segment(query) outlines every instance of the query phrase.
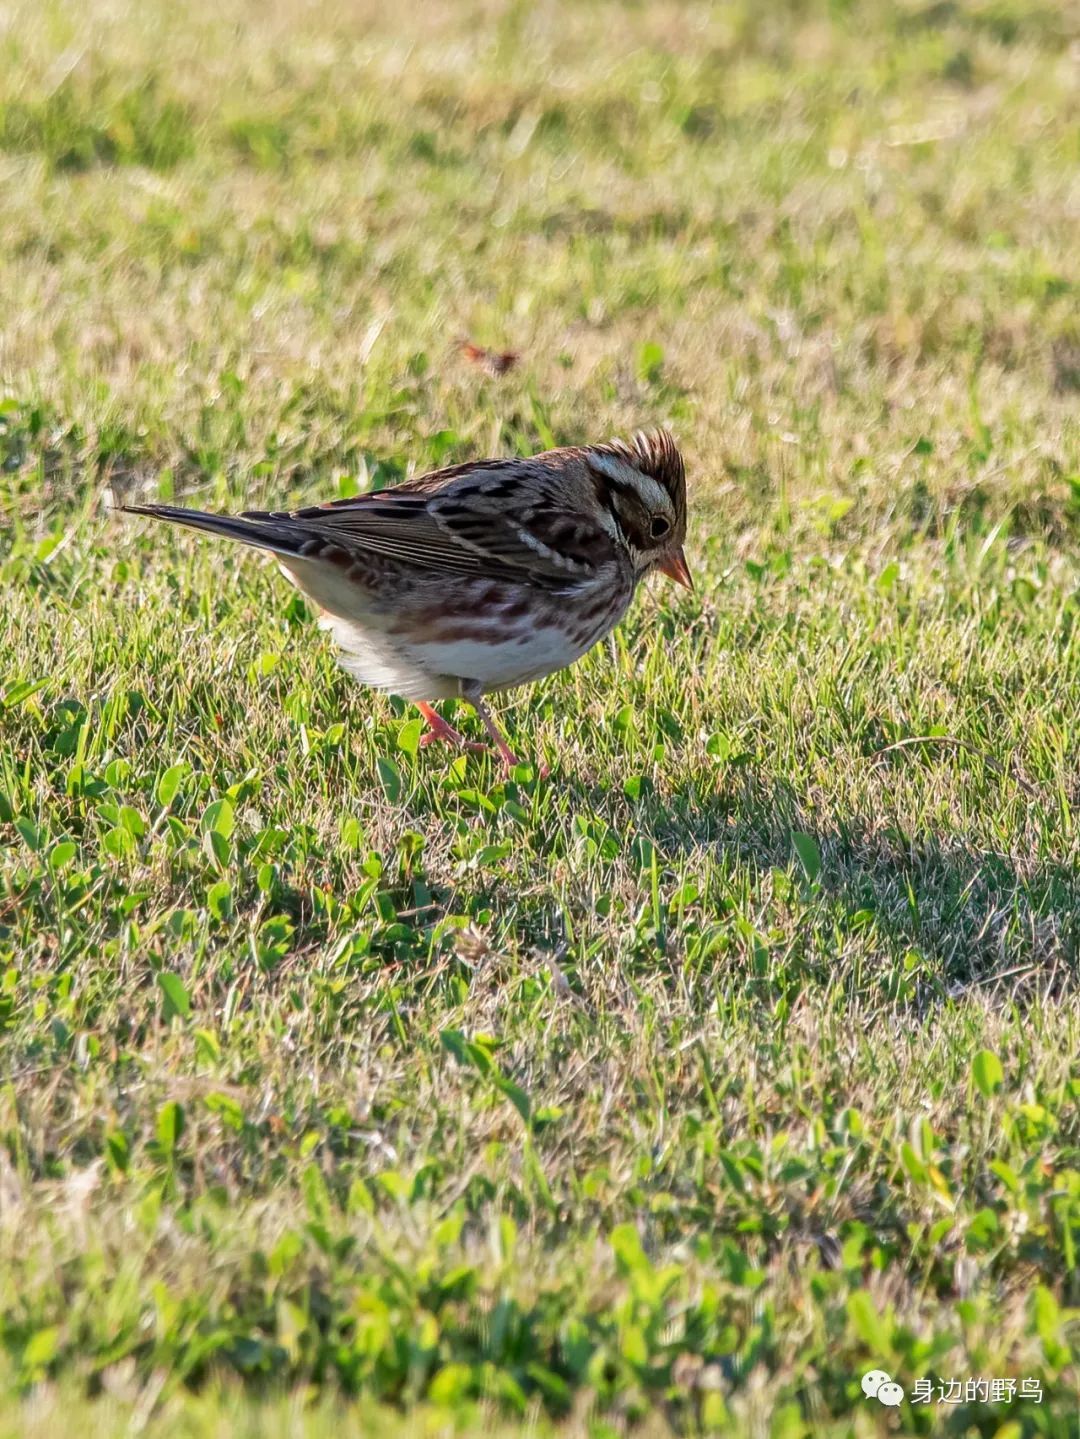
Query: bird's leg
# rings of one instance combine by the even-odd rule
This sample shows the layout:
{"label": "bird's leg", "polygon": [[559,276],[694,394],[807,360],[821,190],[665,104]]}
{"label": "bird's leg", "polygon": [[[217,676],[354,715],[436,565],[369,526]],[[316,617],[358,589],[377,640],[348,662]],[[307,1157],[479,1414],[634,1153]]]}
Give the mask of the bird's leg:
{"label": "bird's leg", "polygon": [[480,691],[464,694],[476,711],[493,743],[497,749],[508,771],[520,763],[497,727],[479,692]]}
{"label": "bird's leg", "polygon": [[464,736],[451,725],[431,706],[423,702],[417,702],[417,708],[430,727],[421,737],[419,743],[422,749],[438,741],[447,741],[472,752],[483,753],[488,749],[483,743],[467,741]]}

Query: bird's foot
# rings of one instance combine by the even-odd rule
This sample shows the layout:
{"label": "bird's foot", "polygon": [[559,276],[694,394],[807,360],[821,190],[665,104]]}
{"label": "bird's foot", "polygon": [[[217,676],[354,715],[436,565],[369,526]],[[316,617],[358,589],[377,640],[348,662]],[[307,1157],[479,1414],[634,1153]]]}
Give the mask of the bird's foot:
{"label": "bird's foot", "polygon": [[488,747],[482,743],[469,741],[451,725],[432,707],[425,703],[419,703],[417,707],[430,728],[421,737],[419,742],[420,748],[426,748],[435,742],[448,742],[473,753],[486,753]]}
{"label": "bird's foot", "polygon": [[[509,777],[514,768],[523,762],[510,748],[494,721],[488,709],[479,694],[467,694],[466,697],[474,707],[503,762]],[[547,765],[537,765],[537,771],[539,779],[545,779],[550,771]]]}
{"label": "bird's foot", "polygon": [[[419,742],[421,749],[440,741],[451,743],[472,753],[490,753],[490,747],[482,743],[469,741],[443,718],[433,707],[425,703],[418,703],[417,707],[430,727],[421,737]],[[469,697],[502,761],[508,778],[516,767],[524,762],[513,751],[495,724],[487,708],[479,697]],[[540,779],[546,778],[550,772],[547,765],[539,765],[537,771]]]}
{"label": "bird's foot", "polygon": [[518,758],[505,742],[499,742],[497,746],[498,751],[506,768],[508,775],[517,765],[524,763],[519,757]]}

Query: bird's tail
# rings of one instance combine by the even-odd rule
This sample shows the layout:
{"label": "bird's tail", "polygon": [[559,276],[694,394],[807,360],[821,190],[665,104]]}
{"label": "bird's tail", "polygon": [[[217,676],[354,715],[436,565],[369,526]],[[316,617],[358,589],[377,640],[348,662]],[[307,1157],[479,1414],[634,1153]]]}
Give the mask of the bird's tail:
{"label": "bird's tail", "polygon": [[117,505],[117,509],[126,513],[146,515],[197,530],[214,533],[281,555],[298,555],[309,534],[305,535],[302,527],[291,524],[287,517],[272,515],[253,517],[218,514],[183,507],[166,505]]}

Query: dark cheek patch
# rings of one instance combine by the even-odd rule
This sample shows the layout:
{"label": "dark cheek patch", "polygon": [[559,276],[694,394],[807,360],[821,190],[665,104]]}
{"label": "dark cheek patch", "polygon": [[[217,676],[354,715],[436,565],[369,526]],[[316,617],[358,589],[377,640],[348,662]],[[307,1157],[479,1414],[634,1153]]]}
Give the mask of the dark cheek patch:
{"label": "dark cheek patch", "polygon": [[631,547],[638,551],[646,550],[656,545],[650,535],[651,517],[643,505],[628,495],[620,493],[614,497],[614,508],[616,516],[623,533]]}

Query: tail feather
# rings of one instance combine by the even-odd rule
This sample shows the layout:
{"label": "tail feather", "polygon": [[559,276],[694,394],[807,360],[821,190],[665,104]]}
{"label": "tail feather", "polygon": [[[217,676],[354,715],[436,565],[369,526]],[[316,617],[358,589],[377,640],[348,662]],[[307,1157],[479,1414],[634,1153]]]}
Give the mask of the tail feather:
{"label": "tail feather", "polygon": [[217,534],[282,555],[297,555],[307,538],[300,527],[279,518],[265,521],[207,512],[177,506],[163,505],[117,505],[117,509],[126,513],[150,516],[193,529]]}

